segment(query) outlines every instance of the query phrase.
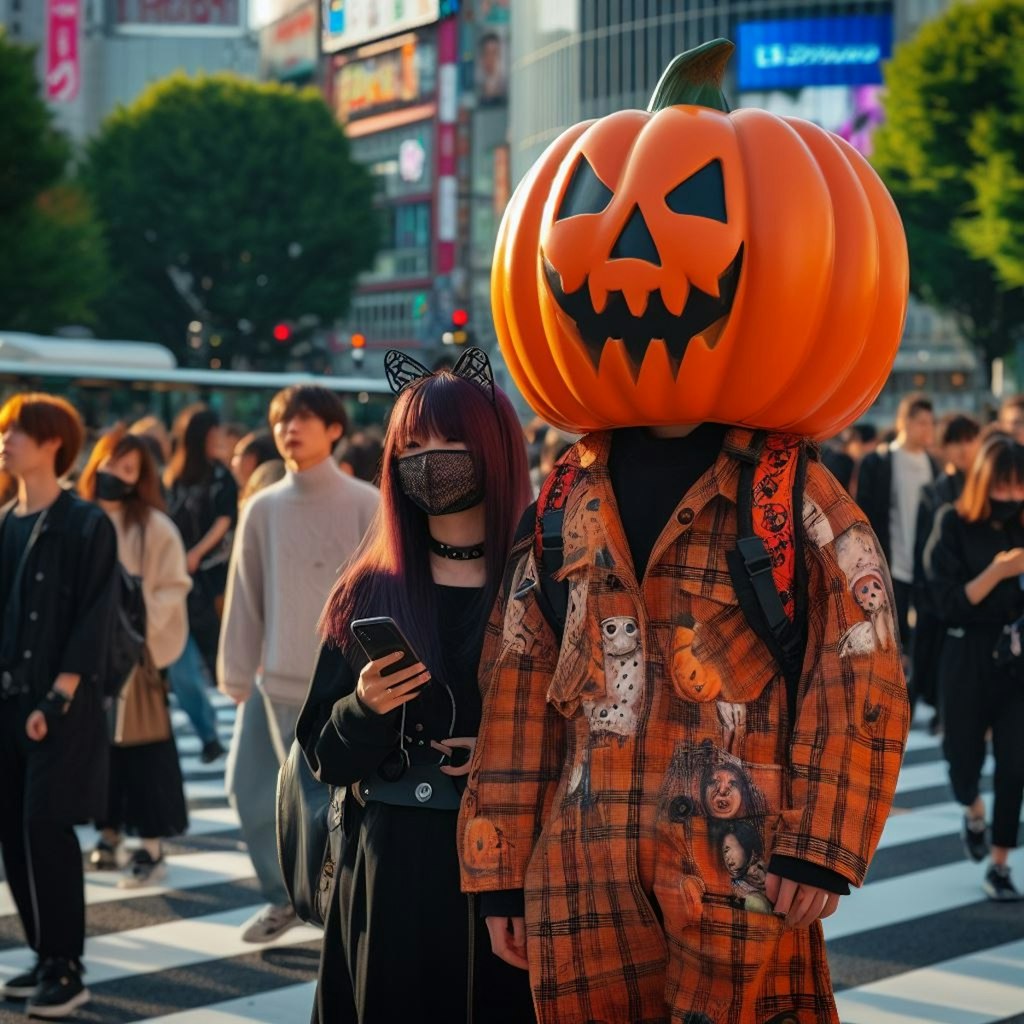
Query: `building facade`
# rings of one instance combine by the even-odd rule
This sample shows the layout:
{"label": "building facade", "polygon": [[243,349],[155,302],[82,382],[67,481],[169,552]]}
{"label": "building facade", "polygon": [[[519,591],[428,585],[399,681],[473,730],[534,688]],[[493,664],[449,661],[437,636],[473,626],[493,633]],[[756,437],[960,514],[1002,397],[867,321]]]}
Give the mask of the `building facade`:
{"label": "building facade", "polygon": [[178,70],[188,73],[230,71],[253,78],[259,69],[257,39],[249,29],[247,0],[3,0],[0,19],[11,39],[38,46],[37,64],[39,79],[59,127],[79,144],[92,136],[115,106],[132,102],[149,84]]}

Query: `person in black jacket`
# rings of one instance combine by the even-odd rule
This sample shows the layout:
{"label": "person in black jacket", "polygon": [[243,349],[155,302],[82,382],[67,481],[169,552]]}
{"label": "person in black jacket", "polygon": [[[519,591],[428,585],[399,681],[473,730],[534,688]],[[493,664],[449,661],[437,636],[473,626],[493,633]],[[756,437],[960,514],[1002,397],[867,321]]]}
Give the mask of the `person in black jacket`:
{"label": "person in black jacket", "polygon": [[[492,1024],[525,1024],[534,1019],[528,975],[496,957],[472,897],[461,894],[456,844],[457,810],[469,764],[460,764],[474,745],[482,709],[477,670],[485,626],[501,580],[517,522],[531,498],[523,437],[511,404],[488,376],[462,375],[456,370],[424,371],[401,387],[383,446],[380,508],[360,550],[335,587],[323,616],[324,643],[295,733],[313,773],[322,782],[345,788],[341,848],[326,922],[313,1020],[321,1023],[391,1024],[398,1021]],[[389,675],[397,659],[393,652],[370,662],[351,636],[352,621],[375,616],[392,616],[420,662]]]}
{"label": "person in black jacket", "polygon": [[929,590],[924,567],[924,551],[933,529],[938,510],[945,505],[955,503],[962,493],[965,480],[980,448],[980,424],[970,416],[958,414],[946,418],[941,425],[939,439],[945,471],[931,484],[922,489],[917,518],[914,565],[914,605],[917,615],[912,657],[912,702],[919,698],[937,710],[931,722],[931,732],[936,733],[940,727],[941,717],[937,686],[938,665],[945,629],[936,612]]}
{"label": "person in black jacket", "polygon": [[944,748],[954,795],[965,811],[963,837],[968,858],[981,862],[988,852],[984,803],[978,788],[986,753],[986,731],[991,730],[995,762],[994,803],[991,831],[991,861],[982,887],[991,900],[1020,900],[1007,863],[1009,850],[1017,846],[1024,785],[1024,670],[1020,648],[1007,666],[997,665],[993,654],[1000,645],[1004,628],[1024,616],[1024,448],[1005,435],[995,435],[986,443],[969,473],[961,500],[941,510],[924,558],[937,612],[947,626],[938,676],[945,730]]}
{"label": "person in black jacket", "polygon": [[906,656],[911,650],[909,616],[912,601],[915,531],[921,489],[940,475],[940,467],[929,451],[934,441],[935,426],[932,403],[925,395],[914,394],[905,397],[900,404],[897,416],[897,436],[894,442],[865,456],[857,476],[856,498],[878,539],[891,573],[899,629]]}
{"label": "person in black jacket", "polygon": [[0,835],[6,876],[30,947],[38,957],[33,968],[3,984],[2,995],[8,999],[28,999],[29,1014],[60,1020],[90,998],[81,980],[85,925],[85,908],[82,855],[73,825],[105,814],[107,793],[107,726],[101,683],[117,599],[117,543],[113,525],[102,510],[60,487],[59,478],[72,467],[83,440],[83,427],[75,410],[62,399],[32,393],[14,396],[0,410],[0,465],[18,480],[18,497],[0,511]]}

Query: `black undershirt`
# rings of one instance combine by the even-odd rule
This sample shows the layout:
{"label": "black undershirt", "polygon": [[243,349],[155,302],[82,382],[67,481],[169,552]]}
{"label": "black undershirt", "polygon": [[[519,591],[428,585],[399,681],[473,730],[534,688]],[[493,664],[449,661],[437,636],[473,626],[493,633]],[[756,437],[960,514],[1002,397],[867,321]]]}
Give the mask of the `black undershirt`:
{"label": "black undershirt", "polygon": [[12,511],[6,517],[0,539],[0,609],[0,616],[6,608],[10,597],[15,575],[36,523],[42,513],[38,512],[24,516],[18,516]]}
{"label": "black undershirt", "polygon": [[654,545],[669,519],[687,492],[716,461],[729,427],[706,422],[683,438],[658,438],[646,428],[624,428],[613,431],[608,465],[619,514],[632,557],[636,579],[642,582]]}

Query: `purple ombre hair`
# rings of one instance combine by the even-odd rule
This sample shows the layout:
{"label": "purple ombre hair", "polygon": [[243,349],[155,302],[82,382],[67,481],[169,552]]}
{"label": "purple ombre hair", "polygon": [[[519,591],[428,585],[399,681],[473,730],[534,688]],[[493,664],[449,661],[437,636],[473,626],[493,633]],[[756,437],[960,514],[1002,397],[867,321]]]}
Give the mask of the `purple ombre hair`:
{"label": "purple ombre hair", "polygon": [[443,678],[443,664],[429,556],[427,516],[404,493],[398,484],[397,462],[409,439],[432,435],[465,442],[484,487],[486,584],[479,603],[479,630],[466,630],[478,637],[497,595],[517,525],[532,496],[524,440],[519,421],[507,396],[496,387],[494,404],[479,386],[444,369],[409,386],[399,395],[389,419],[381,465],[381,504],[354,558],[343,571],[328,600],[320,624],[323,639],[351,651],[350,621],[361,617],[391,615],[434,676]]}

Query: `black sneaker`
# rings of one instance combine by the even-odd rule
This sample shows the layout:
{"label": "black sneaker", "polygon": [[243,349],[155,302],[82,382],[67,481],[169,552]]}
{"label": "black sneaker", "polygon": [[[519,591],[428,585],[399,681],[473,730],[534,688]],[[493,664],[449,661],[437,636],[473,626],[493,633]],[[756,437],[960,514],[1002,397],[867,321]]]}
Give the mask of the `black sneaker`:
{"label": "black sneaker", "polygon": [[204,744],[200,755],[200,759],[203,764],[208,764],[213,762],[225,755],[226,751],[218,739],[213,739]]}
{"label": "black sneaker", "polygon": [[1005,865],[998,865],[992,864],[986,873],[982,888],[990,900],[1002,902],[1012,902],[1022,900],[1022,895],[1013,885],[1010,875],[1010,868]]}
{"label": "black sneaker", "polygon": [[965,814],[962,831],[962,837],[966,854],[970,860],[979,863],[988,855],[989,847],[985,822],[983,818],[976,818]]}
{"label": "black sneaker", "polygon": [[166,864],[163,855],[154,860],[146,849],[140,848],[134,852],[129,867],[118,883],[119,888],[138,888],[156,884],[166,877]]}
{"label": "black sneaker", "polygon": [[118,855],[119,844],[112,846],[100,839],[89,855],[89,866],[91,870],[106,871],[116,870],[119,866]]}
{"label": "black sneaker", "polygon": [[81,977],[81,966],[75,961],[63,958],[48,958],[42,965],[40,983],[28,1002],[26,1009],[29,1016],[47,1019],[62,1019],[90,1000],[90,993],[84,986]]}
{"label": "black sneaker", "polygon": [[6,981],[0,988],[0,997],[9,1000],[21,1000],[26,999],[33,994],[40,982],[41,976],[41,964],[37,958],[36,964],[28,971],[22,973]]}

